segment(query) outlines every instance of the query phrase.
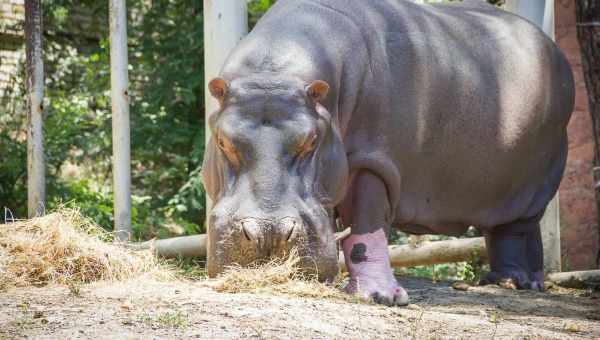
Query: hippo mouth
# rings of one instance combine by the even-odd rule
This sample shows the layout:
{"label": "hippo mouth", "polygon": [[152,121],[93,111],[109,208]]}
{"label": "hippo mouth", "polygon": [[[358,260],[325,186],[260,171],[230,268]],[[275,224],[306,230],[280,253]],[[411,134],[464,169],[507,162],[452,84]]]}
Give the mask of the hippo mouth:
{"label": "hippo mouth", "polygon": [[298,257],[296,264],[303,275],[314,277],[321,281],[332,281],[338,273],[338,250],[332,228],[327,228],[331,232],[315,234],[315,228],[307,224],[303,218],[284,217],[279,219],[253,218],[244,218],[225,226],[219,225],[218,218],[214,218],[208,229],[208,248],[207,269],[210,277],[214,277],[225,271],[228,267],[235,266],[245,267],[263,264],[275,259],[287,258],[292,255]]}

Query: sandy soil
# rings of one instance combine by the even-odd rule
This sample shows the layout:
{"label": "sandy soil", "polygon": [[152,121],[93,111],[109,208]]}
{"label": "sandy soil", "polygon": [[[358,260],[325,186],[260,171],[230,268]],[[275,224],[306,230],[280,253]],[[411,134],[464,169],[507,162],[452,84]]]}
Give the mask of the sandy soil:
{"label": "sandy soil", "polygon": [[412,304],[403,308],[337,301],[261,294],[229,294],[216,292],[202,283],[180,282],[133,281],[108,284],[104,283],[69,288],[58,286],[39,288],[13,289],[0,293],[0,339],[26,338],[49,339],[154,339],[158,338],[245,339],[363,339],[446,338],[497,339],[508,338],[533,339],[542,338],[557,339],[600,338],[600,295],[582,291],[556,291],[545,293],[506,290],[495,286],[473,287],[466,291],[455,290],[446,283],[434,284],[426,280],[401,278],[401,283],[408,289]]}

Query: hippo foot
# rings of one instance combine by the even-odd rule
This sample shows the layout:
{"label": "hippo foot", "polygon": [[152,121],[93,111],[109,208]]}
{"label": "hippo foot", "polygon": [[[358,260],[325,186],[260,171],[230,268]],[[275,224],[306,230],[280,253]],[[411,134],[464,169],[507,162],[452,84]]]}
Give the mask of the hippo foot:
{"label": "hippo foot", "polygon": [[372,299],[375,303],[390,306],[404,306],[408,304],[408,295],[404,289],[399,285],[391,272],[389,276],[384,274],[382,278],[377,278],[365,276],[353,278],[345,288],[347,293],[356,295],[366,300]]}
{"label": "hippo foot", "polygon": [[532,217],[515,221],[498,227],[494,230],[485,234],[486,244],[490,261],[491,271],[479,284],[497,284],[504,288],[517,289],[528,289],[540,291],[544,291],[543,258],[543,248],[539,224],[543,211]]}
{"label": "hippo foot", "polygon": [[497,284],[499,286],[503,288],[520,290],[524,289],[529,290],[544,291],[543,273],[539,272],[531,274],[520,270],[508,270],[503,272],[497,271],[493,271],[487,274],[479,283],[479,285]]}
{"label": "hippo foot", "polygon": [[387,246],[387,240],[383,229],[369,233],[358,235],[353,234],[343,241],[343,246],[346,262],[351,280],[345,289],[348,293],[355,294],[365,299],[371,299],[377,303],[392,306],[396,305],[401,306],[408,304],[408,296],[405,290],[398,284],[391,268]]}

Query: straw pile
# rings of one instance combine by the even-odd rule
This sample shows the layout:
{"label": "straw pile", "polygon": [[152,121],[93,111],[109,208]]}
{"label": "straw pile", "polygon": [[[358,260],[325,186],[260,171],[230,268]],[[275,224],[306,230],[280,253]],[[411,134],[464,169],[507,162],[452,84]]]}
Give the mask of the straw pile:
{"label": "straw pile", "polygon": [[76,210],[64,209],[40,218],[0,225],[0,289],[17,286],[41,286],[51,283],[74,285],[102,280],[123,280],[135,277],[148,276],[155,278],[166,278],[171,275],[169,270],[154,257],[150,251],[135,251],[128,250],[112,242],[113,236],[84,217]]}
{"label": "straw pile", "polygon": [[[63,284],[72,287],[101,280],[118,281],[136,278],[167,280],[178,279],[186,280],[188,276],[181,274],[182,268],[176,268],[155,257],[152,249],[142,250],[133,250],[113,241],[113,234],[106,231],[84,217],[77,210],[63,209],[46,216],[7,224],[0,224],[0,290],[11,287],[42,286],[53,283]],[[325,284],[318,281],[315,275],[309,275],[302,272],[298,265],[302,259],[294,249],[288,257],[273,259],[267,263],[252,265],[247,267],[231,266],[215,280],[206,280],[202,277],[203,285],[207,285],[220,292],[235,293],[256,293],[279,294],[303,297],[336,299],[357,302],[357,298],[342,292],[343,279],[340,275],[332,284]]]}
{"label": "straw pile", "polygon": [[228,267],[210,286],[219,292],[236,293],[257,293],[280,294],[302,297],[334,299],[357,302],[357,297],[344,293],[341,289],[344,283],[344,279],[340,274],[333,283],[329,284],[318,282],[316,275],[304,274],[298,265],[302,259],[296,250],[292,250],[287,258],[275,258],[266,263],[251,265],[247,267],[243,267],[236,265]]}

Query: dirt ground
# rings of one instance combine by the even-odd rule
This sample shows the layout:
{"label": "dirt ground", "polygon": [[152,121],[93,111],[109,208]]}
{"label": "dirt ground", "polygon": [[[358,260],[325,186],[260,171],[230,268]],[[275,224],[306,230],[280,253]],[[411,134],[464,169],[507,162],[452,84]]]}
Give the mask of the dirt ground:
{"label": "dirt ground", "polygon": [[400,277],[400,282],[407,288],[411,297],[411,304],[407,307],[390,307],[350,302],[258,294],[238,294],[218,293],[201,282],[174,282],[136,281],[113,283],[99,283],[70,288],[59,286],[39,288],[13,289],[0,293],[0,339],[26,338],[47,339],[174,339],[189,338],[212,339],[366,339],[447,338],[500,339],[505,338],[536,339],[540,338],[557,339],[600,338],[600,296],[591,292],[562,290],[545,293],[506,290],[495,286],[473,287],[466,291],[455,290],[447,283],[434,284],[427,280]]}

